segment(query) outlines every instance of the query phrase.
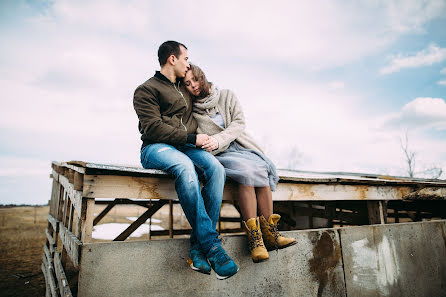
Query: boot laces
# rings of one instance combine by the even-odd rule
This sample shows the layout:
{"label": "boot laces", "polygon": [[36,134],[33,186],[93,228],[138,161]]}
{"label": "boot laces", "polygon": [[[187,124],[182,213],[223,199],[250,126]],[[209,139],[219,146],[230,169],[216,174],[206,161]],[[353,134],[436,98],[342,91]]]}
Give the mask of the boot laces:
{"label": "boot laces", "polygon": [[276,224],[270,224],[270,230],[273,235],[274,235],[274,239],[275,249],[278,250],[278,238],[280,235],[280,234],[278,230],[278,225]]}
{"label": "boot laces", "polygon": [[264,246],[263,241],[262,243],[262,238],[261,233],[257,230],[251,230],[250,232],[251,234],[250,239],[251,239],[249,243],[251,249],[255,249],[253,248]]}

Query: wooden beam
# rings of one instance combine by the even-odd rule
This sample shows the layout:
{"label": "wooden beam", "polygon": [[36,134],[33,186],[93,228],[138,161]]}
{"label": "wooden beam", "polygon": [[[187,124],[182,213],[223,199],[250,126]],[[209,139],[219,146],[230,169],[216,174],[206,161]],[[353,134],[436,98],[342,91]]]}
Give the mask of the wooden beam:
{"label": "wooden beam", "polygon": [[137,220],[133,222],[130,226],[114,239],[114,241],[122,241],[129,237],[131,233],[132,233],[149,218],[164,205],[168,202],[164,200],[161,200],[157,202],[137,219]]}
{"label": "wooden beam", "polygon": [[64,176],[60,176],[60,183],[65,189],[76,212],[77,217],[80,218],[82,206],[82,191],[78,191],[74,189],[74,185],[68,181],[70,180]]}
{"label": "wooden beam", "polygon": [[404,196],[403,199],[412,200],[446,200],[446,188],[426,187],[419,190],[410,193]]}
{"label": "wooden beam", "polygon": [[58,297],[57,290],[57,285],[54,279],[54,269],[51,263],[49,263],[46,261],[46,257],[44,253],[43,258],[42,270],[45,269],[46,273],[46,277],[45,277],[47,281],[47,285],[49,286],[51,292],[51,296],[54,297]]}
{"label": "wooden beam", "polygon": [[51,291],[49,285],[49,279],[47,271],[47,268],[43,262],[41,265],[41,269],[43,273],[45,281],[45,288],[46,292],[45,297],[51,297]]}
{"label": "wooden beam", "polygon": [[53,231],[57,233],[58,231],[58,222],[50,213],[49,215],[48,213],[47,218],[53,229]]}
{"label": "wooden beam", "polygon": [[171,200],[169,200],[169,238],[173,238],[174,234],[173,233],[173,205]]}
{"label": "wooden beam", "polygon": [[73,264],[73,266],[77,268],[79,265],[80,252],[82,244],[76,236],[72,233],[64,226],[60,223],[60,230],[59,235],[65,249]]}
{"label": "wooden beam", "polygon": [[44,245],[44,253],[47,258],[47,262],[50,263],[52,262],[52,251],[51,253],[46,245]]}
{"label": "wooden beam", "polygon": [[97,216],[96,217],[93,221],[93,226],[97,225],[102,218],[111,211],[112,208],[117,204],[116,200],[111,202],[110,202],[104,210]]}
{"label": "wooden beam", "polygon": [[74,172],[74,181],[73,186],[74,184],[74,190],[78,191],[82,191],[83,187],[83,181],[84,175],[78,172]]}
{"label": "wooden beam", "polygon": [[49,230],[47,229],[45,229],[45,233],[49,244],[50,251],[52,252],[54,251],[55,241],[55,240],[49,232]]}
{"label": "wooden beam", "polygon": [[[284,182],[278,184],[277,189],[273,194],[273,200],[278,201],[326,201],[349,200],[398,200],[412,192],[412,188],[408,186],[357,185],[335,184],[313,184]],[[158,199],[177,200],[177,196],[174,185],[174,180],[170,177],[139,177],[107,175],[84,175],[84,182],[83,197],[98,198],[108,198],[112,197],[119,198],[142,199]],[[237,196],[235,185],[231,183],[226,183],[223,200],[234,200]]]}
{"label": "wooden beam", "polygon": [[81,234],[81,239],[83,243],[86,243],[91,242],[92,238],[92,234],[94,217],[94,210],[95,200],[92,198],[86,198],[82,199],[81,221],[81,230],[82,230]]}
{"label": "wooden beam", "polygon": [[385,224],[387,219],[387,214],[384,214],[385,207],[383,207],[383,202],[381,201],[367,201],[368,212],[369,220],[369,224]]}
{"label": "wooden beam", "polygon": [[73,295],[72,294],[64,271],[62,265],[58,252],[56,252],[54,258],[54,265],[56,277],[58,281],[60,296],[67,297],[72,297]]}

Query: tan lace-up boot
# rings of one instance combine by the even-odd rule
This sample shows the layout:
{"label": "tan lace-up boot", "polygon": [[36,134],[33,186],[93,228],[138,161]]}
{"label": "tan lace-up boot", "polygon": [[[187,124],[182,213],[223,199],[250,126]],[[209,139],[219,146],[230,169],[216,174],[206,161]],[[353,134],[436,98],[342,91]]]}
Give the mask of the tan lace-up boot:
{"label": "tan lace-up boot", "polygon": [[266,249],[262,238],[262,234],[260,228],[259,217],[255,218],[252,218],[247,221],[243,221],[245,228],[245,230],[248,236],[249,245],[249,249],[250,249],[253,262],[257,263],[269,259],[269,255],[267,249]]}
{"label": "tan lace-up boot", "polygon": [[278,222],[280,219],[280,215],[276,214],[272,214],[267,221],[263,216],[260,217],[260,221],[261,231],[263,235],[264,243],[267,249],[269,250],[286,248],[287,247],[296,244],[296,239],[292,238],[285,237],[280,234],[277,227]]}

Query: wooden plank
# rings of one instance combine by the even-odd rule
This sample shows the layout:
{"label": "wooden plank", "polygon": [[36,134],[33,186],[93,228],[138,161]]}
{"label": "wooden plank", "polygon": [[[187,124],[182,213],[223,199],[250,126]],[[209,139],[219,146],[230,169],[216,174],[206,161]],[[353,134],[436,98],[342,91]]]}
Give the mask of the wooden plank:
{"label": "wooden plank", "polygon": [[58,297],[57,291],[57,287],[56,283],[54,279],[54,271],[52,263],[49,263],[47,262],[45,254],[43,256],[43,265],[46,271],[46,274],[47,286],[49,286],[51,292],[51,296],[54,297]]}
{"label": "wooden plank", "polygon": [[95,202],[93,198],[85,198],[82,200],[81,221],[81,226],[82,234],[81,239],[83,243],[86,243],[91,242],[92,238],[92,234],[94,217],[94,208]]}
{"label": "wooden plank", "polygon": [[73,264],[73,266],[77,268],[79,265],[80,252],[82,244],[79,239],[64,226],[60,223],[60,230],[59,235],[65,249]]}
{"label": "wooden plank", "polygon": [[125,198],[148,199],[177,199],[177,195],[175,189],[173,179],[169,178],[136,177],[127,176],[85,175],[84,182],[83,196],[93,198]]}
{"label": "wooden plank", "polygon": [[73,169],[67,168],[67,171],[65,176],[66,176],[71,184],[74,184],[74,175],[75,171]]}
{"label": "wooden plank", "polygon": [[413,200],[446,200],[446,188],[439,188],[428,187],[421,189],[408,194],[402,199]]}
{"label": "wooden plank", "polygon": [[73,186],[74,184],[74,190],[78,191],[82,191],[83,185],[83,181],[84,175],[78,172],[74,172],[74,181]]}
{"label": "wooden plank", "polygon": [[173,204],[171,200],[169,200],[169,238],[173,238]]}
{"label": "wooden plank", "polygon": [[104,210],[97,216],[96,217],[93,221],[93,226],[97,225],[102,218],[111,211],[112,208],[117,204],[117,200],[113,200],[115,201],[110,202]]}
{"label": "wooden plank", "polygon": [[59,286],[60,295],[64,297],[71,297],[73,296],[70,289],[69,284],[66,277],[58,252],[55,253],[54,262],[54,266],[56,277]]}
{"label": "wooden plank", "polygon": [[[329,184],[313,184],[279,183],[275,192],[273,192],[273,200],[278,201],[325,201],[348,200],[396,200],[401,199],[414,190],[410,187],[406,186],[381,186],[359,185]],[[94,175],[85,175],[84,184],[83,196],[94,198],[108,198],[112,197],[119,198],[150,199],[158,199],[177,200],[177,195],[174,186],[173,179],[169,178],[137,177],[128,176]],[[232,200],[237,196],[233,185],[226,184],[223,200]]]}
{"label": "wooden plank", "polygon": [[45,233],[49,244],[50,251],[52,252],[54,251],[55,241],[55,240],[49,232],[49,230],[47,229],[45,229]]}
{"label": "wooden plank", "polygon": [[384,213],[384,209],[382,201],[367,201],[368,212],[369,218],[369,224],[385,224],[386,222],[387,217]]}
{"label": "wooden plank", "polygon": [[47,273],[47,268],[43,262],[41,265],[41,269],[43,273],[45,281],[45,290],[46,292],[45,297],[51,297],[51,292],[49,286],[49,281]]}
{"label": "wooden plank", "polygon": [[53,252],[50,252],[47,246],[45,244],[44,247],[44,253],[47,258],[48,263],[51,263],[52,261],[52,256]]}
{"label": "wooden plank", "polygon": [[114,241],[123,241],[141,225],[146,222],[146,220],[152,216],[157,211],[168,202],[166,201],[161,200],[157,202],[137,219],[137,220],[133,222],[130,226],[114,239]]}
{"label": "wooden plank", "polygon": [[77,191],[74,189],[74,185],[70,183],[68,179],[64,176],[60,176],[60,182],[61,184],[65,189],[76,212],[77,217],[80,218],[81,214],[82,204],[82,191]]}
{"label": "wooden plank", "polygon": [[48,214],[47,217],[48,220],[51,224],[54,232],[58,232],[58,221],[50,214]]}

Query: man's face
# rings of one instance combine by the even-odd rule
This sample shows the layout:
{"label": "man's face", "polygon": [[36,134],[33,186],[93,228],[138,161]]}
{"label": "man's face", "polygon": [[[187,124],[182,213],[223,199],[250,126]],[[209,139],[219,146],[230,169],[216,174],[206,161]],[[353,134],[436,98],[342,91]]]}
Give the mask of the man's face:
{"label": "man's face", "polygon": [[180,78],[184,78],[186,74],[186,73],[190,67],[190,66],[188,62],[188,55],[187,51],[184,47],[180,46],[180,49],[181,53],[178,58],[174,57],[175,62],[174,69],[176,77]]}

